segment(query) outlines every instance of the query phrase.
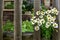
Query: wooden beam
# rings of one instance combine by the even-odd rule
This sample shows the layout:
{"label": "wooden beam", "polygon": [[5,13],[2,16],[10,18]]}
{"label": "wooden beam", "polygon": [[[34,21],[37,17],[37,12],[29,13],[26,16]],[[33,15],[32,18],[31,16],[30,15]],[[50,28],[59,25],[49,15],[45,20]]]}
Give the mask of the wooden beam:
{"label": "wooden beam", "polygon": [[35,12],[39,10],[40,10],[41,0],[34,0],[34,10]]}
{"label": "wooden beam", "polygon": [[7,2],[11,1],[15,1],[13,0],[2,0]]}
{"label": "wooden beam", "polygon": [[14,9],[3,9],[3,11],[14,11]]}
{"label": "wooden beam", "polygon": [[56,5],[55,1],[56,0],[52,0],[52,6],[55,7],[55,3]]}
{"label": "wooden beam", "polygon": [[14,0],[14,40],[22,40],[22,29],[21,31],[22,23],[22,0]]}
{"label": "wooden beam", "polygon": [[[40,10],[41,0],[34,0],[34,12],[36,15],[36,11]],[[34,33],[33,40],[41,40],[41,38],[40,35],[41,37],[40,33],[40,29],[39,31],[35,31],[34,29]],[[35,28],[35,27],[34,26],[34,28]]]}
{"label": "wooden beam", "polygon": [[3,40],[3,34],[2,27],[2,23],[3,19],[2,21],[3,17],[3,0],[0,0],[0,40]]}
{"label": "wooden beam", "polygon": [[58,36],[57,40],[60,40],[60,0],[55,0],[56,2],[56,6],[59,11],[58,19],[59,29],[58,27],[59,33],[58,31]]}

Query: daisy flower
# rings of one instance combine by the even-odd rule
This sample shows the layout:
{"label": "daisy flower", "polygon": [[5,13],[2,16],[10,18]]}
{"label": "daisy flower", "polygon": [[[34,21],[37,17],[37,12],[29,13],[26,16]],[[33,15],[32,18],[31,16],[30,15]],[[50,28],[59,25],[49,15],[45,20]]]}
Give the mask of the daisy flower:
{"label": "daisy flower", "polygon": [[45,27],[48,28],[50,27],[51,23],[49,22],[47,22]]}
{"label": "daisy flower", "polygon": [[39,15],[40,13],[40,11],[38,11],[37,10],[36,15]]}
{"label": "daisy flower", "polygon": [[34,30],[35,28],[35,31],[38,31],[40,29],[39,26],[35,26]]}
{"label": "daisy flower", "polygon": [[57,23],[53,23],[53,27],[56,28],[58,28],[58,24]]}

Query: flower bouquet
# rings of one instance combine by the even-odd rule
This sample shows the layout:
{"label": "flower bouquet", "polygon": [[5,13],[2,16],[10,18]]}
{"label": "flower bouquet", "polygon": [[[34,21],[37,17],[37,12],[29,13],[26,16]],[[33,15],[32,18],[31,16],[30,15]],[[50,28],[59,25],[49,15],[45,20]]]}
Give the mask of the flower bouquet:
{"label": "flower bouquet", "polygon": [[37,32],[40,28],[41,32],[41,36],[45,39],[42,40],[50,40],[53,32],[55,29],[56,28],[58,28],[58,25],[56,21],[56,16],[57,16],[59,11],[55,8],[45,11],[38,11],[36,12],[36,16],[33,16],[31,20],[32,24],[35,25],[35,28],[34,28]]}

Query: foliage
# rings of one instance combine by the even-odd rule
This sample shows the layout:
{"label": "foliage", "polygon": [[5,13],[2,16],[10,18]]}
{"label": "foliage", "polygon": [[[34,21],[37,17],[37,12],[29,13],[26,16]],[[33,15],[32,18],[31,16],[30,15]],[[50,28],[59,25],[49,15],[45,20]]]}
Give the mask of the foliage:
{"label": "foliage", "polygon": [[4,26],[3,24],[3,30],[6,31],[12,31],[13,33],[14,27],[14,26],[12,22],[11,23],[9,19]]}
{"label": "foliage", "polygon": [[58,28],[58,24],[56,22],[56,17],[58,14],[58,10],[56,8],[52,8],[54,9],[43,11],[38,11],[36,12],[36,16],[33,16],[31,20],[32,24],[35,26],[35,30],[38,31],[40,26],[41,32],[42,37],[44,37],[47,39],[50,39],[54,30],[56,29],[54,28]]}
{"label": "foliage", "polygon": [[[22,12],[25,13],[27,11],[31,11],[32,13],[33,9],[33,4],[31,2],[30,4],[28,0],[23,0],[22,8]],[[4,7],[6,9],[13,9],[14,7],[14,2],[5,2]]]}
{"label": "foliage", "polygon": [[25,21],[23,21],[22,24],[22,32],[33,32],[33,27],[31,22],[27,20]]}
{"label": "foliage", "polygon": [[4,4],[5,9],[13,9],[14,7],[14,3],[12,2],[5,2],[5,6]]}
{"label": "foliage", "polygon": [[[33,32],[33,27],[31,22],[27,20],[25,21],[23,21],[22,24],[22,32]],[[12,31],[13,33],[14,29],[14,26],[12,22],[11,23],[9,19],[4,26],[3,24],[3,30],[6,31]]]}
{"label": "foliage", "polygon": [[31,11],[32,13],[33,9],[32,11],[33,7],[33,4],[28,2],[28,0],[23,0],[22,11],[24,13],[27,11]]}

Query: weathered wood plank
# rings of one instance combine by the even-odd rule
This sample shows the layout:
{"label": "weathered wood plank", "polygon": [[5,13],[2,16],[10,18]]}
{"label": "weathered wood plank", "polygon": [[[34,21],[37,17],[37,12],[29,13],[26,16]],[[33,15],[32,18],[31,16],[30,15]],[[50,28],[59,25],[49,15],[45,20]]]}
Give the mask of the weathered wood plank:
{"label": "weathered wood plank", "polygon": [[60,40],[60,0],[55,0],[56,2],[56,6],[59,11],[58,19],[59,29],[58,27],[59,33],[58,31],[58,36],[57,40]]}
{"label": "weathered wood plank", "polygon": [[52,6],[54,7],[56,3],[55,4],[55,0],[52,0]]}
{"label": "weathered wood plank", "polygon": [[14,9],[3,9],[3,11],[14,11]]}
{"label": "weathered wood plank", "polygon": [[2,26],[3,14],[3,0],[0,0],[0,40],[3,40],[3,35]]}
{"label": "weathered wood plank", "polygon": [[2,27],[2,23],[3,19],[2,21],[3,17],[3,0],[0,0],[0,40],[3,40],[3,34]]}
{"label": "weathered wood plank", "polygon": [[39,10],[40,10],[41,0],[34,0],[34,10],[35,12]]}
{"label": "weathered wood plank", "polygon": [[[52,35],[52,40],[58,40],[58,32],[54,31]],[[56,30],[58,30],[57,28]]]}
{"label": "weathered wood plank", "polygon": [[4,1],[8,1],[6,2],[11,1],[15,1],[13,0],[2,0]]}
{"label": "weathered wood plank", "polygon": [[[36,13],[36,11],[40,10],[40,8],[41,0],[34,0],[34,13]],[[40,35],[41,37],[40,33],[40,29],[39,31],[35,31],[34,29],[34,35],[33,33],[34,37],[33,35],[33,40],[41,40]]]}
{"label": "weathered wood plank", "polygon": [[22,40],[22,29],[21,31],[22,23],[22,0],[14,0],[14,40]]}

